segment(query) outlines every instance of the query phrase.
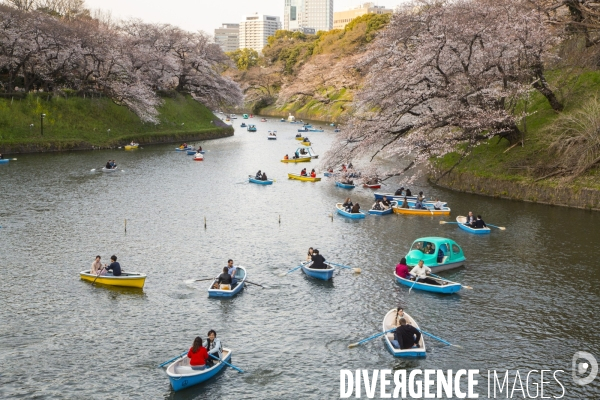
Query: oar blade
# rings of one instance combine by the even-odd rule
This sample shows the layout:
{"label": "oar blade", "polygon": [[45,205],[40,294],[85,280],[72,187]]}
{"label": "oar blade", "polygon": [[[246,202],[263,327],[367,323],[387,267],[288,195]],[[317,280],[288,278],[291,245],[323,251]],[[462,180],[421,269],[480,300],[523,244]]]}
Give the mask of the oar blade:
{"label": "oar blade", "polygon": [[360,268],[352,268],[352,271],[355,273],[360,274],[362,272]]}
{"label": "oar blade", "polygon": [[357,341],[357,343],[353,343],[348,346],[348,348],[354,348],[360,345],[359,344]]}

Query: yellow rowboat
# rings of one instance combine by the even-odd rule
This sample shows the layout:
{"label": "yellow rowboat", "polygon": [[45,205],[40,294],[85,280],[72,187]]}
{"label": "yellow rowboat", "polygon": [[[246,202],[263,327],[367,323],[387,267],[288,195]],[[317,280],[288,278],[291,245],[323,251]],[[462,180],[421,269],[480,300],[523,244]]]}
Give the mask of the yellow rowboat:
{"label": "yellow rowboat", "polygon": [[415,215],[432,216],[446,215],[450,215],[450,208],[444,207],[440,210],[436,210],[432,208],[428,209],[403,208],[396,206],[393,207],[393,212],[397,214]]}
{"label": "yellow rowboat", "polygon": [[303,137],[295,137],[295,139],[299,141],[303,141]]}
{"label": "yellow rowboat", "polygon": [[140,144],[137,144],[133,145],[125,145],[124,148],[126,150],[133,150],[138,149],[139,145]]}
{"label": "yellow rowboat", "polygon": [[115,286],[129,287],[138,288],[143,288],[146,278],[146,274],[138,273],[139,272],[124,273],[120,276],[106,275],[102,275],[98,276],[94,274],[90,274],[90,271],[83,271],[79,273],[82,280],[93,282],[100,284]]}
{"label": "yellow rowboat", "polygon": [[316,182],[322,180],[320,179],[322,178],[318,177],[313,178],[309,176],[304,176],[296,174],[288,173],[288,178],[297,180],[306,181]]}
{"label": "yellow rowboat", "polygon": [[302,157],[295,159],[291,158],[286,160],[287,159],[282,159],[281,162],[288,163],[294,163],[305,162],[309,162],[311,161],[311,157]]}
{"label": "yellow rowboat", "polygon": [[311,146],[311,142],[303,142],[305,141],[301,142],[302,145],[307,146]]}

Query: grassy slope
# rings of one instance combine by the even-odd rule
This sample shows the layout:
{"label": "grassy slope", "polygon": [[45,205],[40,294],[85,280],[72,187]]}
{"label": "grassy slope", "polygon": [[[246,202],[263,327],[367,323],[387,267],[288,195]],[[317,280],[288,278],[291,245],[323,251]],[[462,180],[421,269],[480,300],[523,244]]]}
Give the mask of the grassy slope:
{"label": "grassy slope", "polygon": [[[540,166],[547,165],[555,156],[549,152],[549,146],[553,138],[546,130],[558,116],[551,108],[546,99],[535,91],[528,105],[528,112],[535,112],[526,119],[527,130],[524,145],[515,147],[505,153],[509,146],[505,139],[499,143],[497,139],[493,139],[473,150],[471,155],[467,157],[453,170],[459,172],[467,172],[474,175],[484,177],[492,177],[504,180],[524,182],[533,182],[532,169]],[[600,71],[594,71],[565,77],[557,74],[551,75],[551,80],[555,82],[560,81],[562,96],[565,106],[565,113],[573,112],[586,100],[600,92]],[[573,187],[584,187],[600,189],[600,171],[596,169],[571,182]],[[447,170],[454,165],[459,158],[458,153],[453,153],[440,160],[436,160],[435,164],[443,170]],[[547,179],[536,183],[553,187],[560,183],[558,179]]]}
{"label": "grassy slope", "polygon": [[[152,136],[188,133],[198,133],[219,131],[209,121],[217,119],[205,106],[195,101],[191,97],[180,95],[163,99],[164,103],[160,108],[160,125],[142,123],[138,117],[127,108],[116,104],[108,98],[85,99],[80,97],[54,97],[48,100],[35,95],[29,95],[24,99],[0,99],[0,145],[59,143],[68,144],[83,142],[98,146],[105,146],[133,139],[143,140],[144,138],[151,140]],[[40,131],[40,113],[45,113],[44,128],[44,137]],[[33,122],[34,128],[29,127]]]}
{"label": "grassy slope", "polygon": [[272,115],[279,115],[285,117],[290,113],[299,118],[302,118],[325,121],[339,121],[342,115],[348,108],[352,99],[352,92],[345,89],[337,91],[330,91],[323,89],[322,94],[326,96],[330,99],[330,103],[324,104],[316,100],[312,100],[306,103],[295,102],[286,104],[282,107],[270,106],[261,110],[261,113]]}

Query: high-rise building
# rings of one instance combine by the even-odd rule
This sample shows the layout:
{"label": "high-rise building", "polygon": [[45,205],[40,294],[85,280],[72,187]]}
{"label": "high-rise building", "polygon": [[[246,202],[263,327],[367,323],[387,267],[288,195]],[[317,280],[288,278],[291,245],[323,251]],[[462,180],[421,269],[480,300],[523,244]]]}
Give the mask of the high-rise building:
{"label": "high-rise building", "polygon": [[333,29],[344,29],[347,23],[354,19],[363,15],[372,13],[376,14],[380,14],[393,13],[393,9],[387,9],[383,6],[377,6],[373,3],[369,2],[363,4],[356,8],[351,10],[343,11],[334,13],[333,25]]}
{"label": "high-rise building", "polygon": [[333,0],[285,0],[284,15],[284,29],[294,31],[302,31],[306,33],[314,31],[330,31],[333,27]]}
{"label": "high-rise building", "polygon": [[215,29],[214,33],[215,37],[215,41],[221,48],[225,52],[229,52],[237,50],[239,45],[239,34],[240,24],[230,23],[225,23],[219,28]]}
{"label": "high-rise building", "polygon": [[241,49],[248,48],[253,49],[260,53],[267,42],[267,37],[274,35],[277,30],[281,29],[280,17],[255,14],[250,16],[245,16],[243,20],[240,24],[239,35],[239,48]]}

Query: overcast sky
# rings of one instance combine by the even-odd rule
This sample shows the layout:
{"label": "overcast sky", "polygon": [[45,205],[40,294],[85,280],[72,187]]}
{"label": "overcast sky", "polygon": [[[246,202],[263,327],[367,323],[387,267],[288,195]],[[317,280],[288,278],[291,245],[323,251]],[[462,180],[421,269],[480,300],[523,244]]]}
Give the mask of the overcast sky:
{"label": "overcast sky", "polygon": [[[91,9],[100,9],[111,12],[114,19],[126,19],[132,17],[141,19],[146,22],[154,22],[169,23],[190,31],[202,30],[212,35],[215,29],[225,22],[239,23],[243,16],[257,12],[282,17],[284,6],[284,0],[136,0],[85,0],[86,6]],[[364,1],[356,0],[334,0],[334,11],[342,11],[356,7]],[[390,8],[394,8],[404,0],[371,0],[376,4]]]}

